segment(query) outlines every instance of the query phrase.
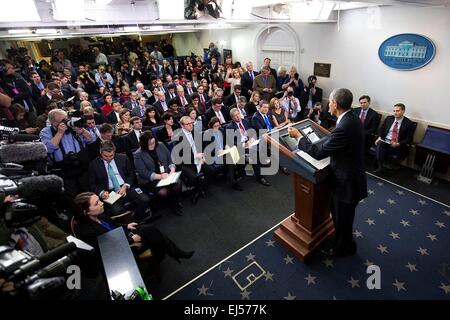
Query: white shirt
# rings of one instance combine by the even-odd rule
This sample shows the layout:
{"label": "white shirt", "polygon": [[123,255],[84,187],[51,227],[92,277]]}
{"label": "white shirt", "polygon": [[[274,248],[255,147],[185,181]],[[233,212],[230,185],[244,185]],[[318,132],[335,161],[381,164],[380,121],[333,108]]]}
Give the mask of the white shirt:
{"label": "white shirt", "polygon": [[298,98],[293,97],[295,98],[292,101],[292,106],[291,104],[292,112],[291,114],[289,107],[289,103],[291,100],[287,97],[280,99],[280,104],[284,111],[285,110],[287,112],[288,116],[289,119],[293,119],[297,117],[297,115],[301,110],[301,106],[299,101]]}
{"label": "white shirt", "polygon": [[215,113],[220,122],[220,124],[222,124],[226,122],[221,111],[215,111]]}
{"label": "white shirt", "polygon": [[194,155],[194,163],[196,166],[198,174],[201,170],[201,164],[198,158],[197,157],[198,152],[197,151],[194,139],[193,138],[192,133],[188,131],[183,128],[182,130],[184,134],[187,138],[191,147],[192,151]]}
{"label": "white shirt", "polygon": [[115,114],[117,119],[117,122],[120,122],[121,121],[120,116],[120,114],[119,113],[114,111]]}
{"label": "white shirt", "polygon": [[135,135],[136,133],[137,139],[139,141],[141,133],[141,131],[139,130],[134,130]]}
{"label": "white shirt", "polygon": [[241,116],[241,119],[244,119],[246,116],[246,112],[244,108],[238,108],[239,111]]}
{"label": "white shirt", "polygon": [[165,99],[164,101],[160,101],[162,107],[164,111],[167,111],[168,109]]}
{"label": "white shirt", "polygon": [[188,104],[187,100],[184,96],[180,96],[180,99],[183,107],[187,105]]}
{"label": "white shirt", "polygon": [[108,61],[106,55],[102,53],[99,53],[95,58],[95,62],[98,64],[104,64],[108,65]]}

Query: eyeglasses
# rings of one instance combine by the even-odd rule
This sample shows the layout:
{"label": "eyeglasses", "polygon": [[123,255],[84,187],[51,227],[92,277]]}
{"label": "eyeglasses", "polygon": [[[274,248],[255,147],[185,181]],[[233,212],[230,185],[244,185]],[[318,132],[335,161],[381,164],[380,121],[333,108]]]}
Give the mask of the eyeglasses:
{"label": "eyeglasses", "polygon": [[195,123],[193,122],[187,122],[189,123],[184,123],[184,125],[192,125]]}

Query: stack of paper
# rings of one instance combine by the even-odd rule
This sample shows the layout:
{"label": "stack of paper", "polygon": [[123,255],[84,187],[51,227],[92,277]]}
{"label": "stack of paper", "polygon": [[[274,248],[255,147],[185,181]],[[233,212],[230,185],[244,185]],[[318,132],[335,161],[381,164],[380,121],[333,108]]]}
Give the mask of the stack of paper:
{"label": "stack of paper", "polygon": [[316,168],[316,169],[321,170],[328,166],[330,163],[330,157],[325,158],[321,160],[317,160],[308,154],[301,150],[296,153],[305,160]]}
{"label": "stack of paper", "polygon": [[240,157],[239,152],[236,146],[233,146],[233,147],[219,151],[217,155],[220,157],[226,154],[230,154],[233,164],[235,164],[239,161]]}

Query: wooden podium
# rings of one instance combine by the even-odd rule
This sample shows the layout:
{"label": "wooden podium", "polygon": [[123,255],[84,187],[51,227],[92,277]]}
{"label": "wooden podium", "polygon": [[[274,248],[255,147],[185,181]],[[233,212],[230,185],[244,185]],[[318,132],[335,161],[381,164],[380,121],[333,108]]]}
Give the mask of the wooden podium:
{"label": "wooden podium", "polygon": [[[330,200],[330,190],[328,177],[330,166],[320,170],[297,154],[297,150],[294,149],[293,143],[285,143],[287,134],[287,127],[279,130],[268,133],[263,136],[272,146],[272,151],[275,148],[279,150],[279,156],[281,165],[289,168],[293,174],[294,191],[295,197],[295,212],[287,219],[282,224],[275,232],[274,236],[276,240],[293,252],[303,263],[315,251],[324,240],[332,236],[334,232],[334,227],[329,208]],[[300,130],[311,127],[320,139],[317,143],[323,142],[330,133],[330,132],[308,119],[307,119],[290,126],[295,127]]]}

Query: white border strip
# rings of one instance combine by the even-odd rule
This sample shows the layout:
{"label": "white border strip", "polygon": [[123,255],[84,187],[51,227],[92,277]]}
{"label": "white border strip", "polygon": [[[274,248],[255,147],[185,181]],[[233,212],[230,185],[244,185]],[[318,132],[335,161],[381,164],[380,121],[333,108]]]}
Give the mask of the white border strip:
{"label": "white border strip", "polygon": [[238,250],[232,253],[228,256],[222,260],[217,263],[213,266],[196,277],[184,285],[174,291],[167,296],[162,299],[162,300],[166,300],[167,299],[195,281],[222,263],[227,260],[232,256],[241,251],[268,233],[277,227],[284,221],[290,218],[291,216],[290,214],[289,216],[285,218],[278,223],[274,226],[256,238]]}
{"label": "white border strip", "polygon": [[423,195],[419,193],[402,186],[385,179],[371,173],[367,172],[366,173],[379,179],[384,181],[401,188],[427,199],[437,203],[445,207],[450,208],[450,206],[436,200],[429,197]]}
{"label": "white border strip", "polygon": [[[259,239],[278,226],[287,219],[291,217],[290,214],[288,217],[282,220],[277,224],[244,246],[238,250],[228,256],[210,268],[191,280],[187,283],[174,291],[167,296],[161,300],[166,300],[192,283],[222,263],[232,256],[241,251]],[[366,173],[374,177],[396,186],[403,189],[427,199],[437,203],[445,207],[450,208],[450,206],[438,201],[411,190],[407,188],[397,184],[385,179],[366,171]]]}

